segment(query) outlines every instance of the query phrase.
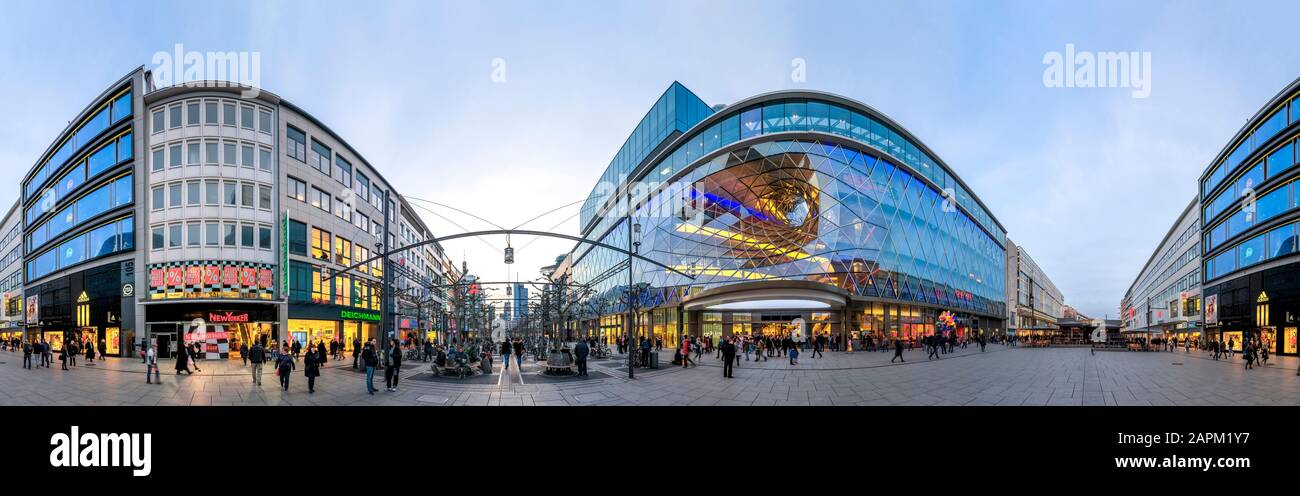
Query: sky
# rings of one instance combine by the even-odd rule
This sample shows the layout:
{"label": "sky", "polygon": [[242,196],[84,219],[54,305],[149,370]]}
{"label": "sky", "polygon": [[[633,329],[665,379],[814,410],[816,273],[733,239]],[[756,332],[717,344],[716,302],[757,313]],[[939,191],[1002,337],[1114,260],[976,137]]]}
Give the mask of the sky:
{"label": "sky", "polygon": [[[71,118],[113,81],[181,43],[185,50],[260,53],[260,86],[304,108],[342,136],[404,194],[472,212],[490,223],[429,203],[421,215],[436,234],[517,226],[543,213],[583,200],[634,126],[668,85],[678,80],[710,104],[729,104],[759,93],[784,89],[821,89],[867,103],[903,125],[950,165],[1063,292],[1066,303],[1093,317],[1117,316],[1120,299],[1196,191],[1197,178],[1251,115],[1300,74],[1300,50],[1292,49],[1300,5],[1294,2],[1001,2],[658,1],[438,2],[238,2],[43,2],[8,1],[0,26],[0,94],[8,95],[6,118],[0,120],[0,168],[15,177],[25,174]],[[1078,51],[1150,53],[1150,95],[1135,99],[1129,88],[1048,87],[1044,84],[1045,54],[1065,51],[1068,43]],[[448,241],[447,252],[487,280],[530,279],[573,245],[565,240],[515,238],[516,264],[501,263],[502,238]],[[577,203],[527,222],[522,228],[577,233]],[[0,198],[17,198],[18,184],[0,183]],[[802,60],[804,78],[793,77],[795,59]]]}

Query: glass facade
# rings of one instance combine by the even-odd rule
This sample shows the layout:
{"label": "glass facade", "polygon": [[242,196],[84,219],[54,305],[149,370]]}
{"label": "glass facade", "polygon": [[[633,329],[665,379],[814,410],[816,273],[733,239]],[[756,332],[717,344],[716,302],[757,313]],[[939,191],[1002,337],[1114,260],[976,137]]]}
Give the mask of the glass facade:
{"label": "glass facade", "polygon": [[[639,200],[630,218],[639,236],[638,254],[696,278],[692,279],[639,260],[633,266],[636,306],[645,309],[675,304],[693,292],[746,281],[793,280],[818,282],[858,296],[911,302],[1005,318],[1005,233],[963,189],[947,201],[943,190],[961,186],[944,168],[880,121],[835,103],[780,98],[736,112],[674,142],[675,147],[661,153],[665,167],[648,169],[663,182]],[[596,289],[585,310],[594,315],[616,313],[626,308],[627,255],[591,244],[579,244],[573,255],[573,279]],[[629,236],[627,219],[605,212],[585,237],[613,246],[628,247]],[[838,136],[826,138],[779,135],[719,154],[712,152],[745,136],[755,137],[786,131],[803,131]]]}
{"label": "glass facade", "polygon": [[[1250,122],[1239,134],[1238,141],[1224,157],[1208,170],[1202,180],[1201,195],[1204,231],[1204,274],[1207,282],[1263,262],[1294,253],[1294,226],[1288,223],[1297,216],[1296,181],[1292,172],[1297,161],[1296,157],[1298,128],[1293,125],[1300,117],[1295,114],[1300,95],[1293,87],[1283,91],[1281,102],[1270,103],[1269,112],[1261,112],[1261,117]],[[1287,224],[1260,233],[1258,227],[1274,224],[1282,218]]]}

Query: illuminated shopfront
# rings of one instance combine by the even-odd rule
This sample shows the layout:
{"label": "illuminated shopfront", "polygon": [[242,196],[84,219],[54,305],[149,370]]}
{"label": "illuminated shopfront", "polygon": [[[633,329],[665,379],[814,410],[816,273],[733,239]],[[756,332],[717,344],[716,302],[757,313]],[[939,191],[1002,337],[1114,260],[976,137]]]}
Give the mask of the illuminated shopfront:
{"label": "illuminated shopfront", "polygon": [[146,305],[146,324],[150,338],[168,356],[176,351],[176,346],[197,344],[206,359],[241,359],[239,347],[258,343],[269,346],[278,339],[278,308],[274,305],[242,303],[176,303]]}
{"label": "illuminated shopfront", "polygon": [[379,327],[382,316],[379,312],[363,311],[340,306],[320,304],[299,304],[291,302],[289,306],[288,337],[303,343],[315,343],[323,340],[327,342],[336,339],[341,339],[347,352],[353,351],[353,342],[359,339],[363,344],[371,339],[376,339],[380,336]]}

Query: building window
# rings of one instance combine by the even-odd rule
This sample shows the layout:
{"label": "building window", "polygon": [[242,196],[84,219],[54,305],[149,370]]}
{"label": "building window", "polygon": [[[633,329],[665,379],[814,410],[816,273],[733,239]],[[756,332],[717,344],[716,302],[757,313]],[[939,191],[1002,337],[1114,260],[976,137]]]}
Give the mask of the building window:
{"label": "building window", "polygon": [[186,204],[190,206],[195,206],[200,205],[201,200],[200,187],[200,181],[188,181],[186,184]]}
{"label": "building window", "polygon": [[205,224],[206,246],[218,246],[220,242],[220,224],[217,222],[207,222]]}
{"label": "building window", "polygon": [[154,172],[162,171],[165,165],[164,150],[162,147],[152,150],[151,167]]}
{"label": "building window", "polygon": [[179,248],[182,244],[182,224],[172,224],[168,226],[168,248]]}
{"label": "building window", "polygon": [[151,249],[158,250],[165,248],[165,237],[164,228],[161,226],[155,226],[151,228]]}
{"label": "building window", "polygon": [[237,147],[235,143],[223,143],[223,164],[226,165],[233,166],[237,165]]}
{"label": "building window", "polygon": [[255,232],[253,225],[245,224],[240,225],[240,242],[242,247],[251,248],[255,246],[254,232]]}
{"label": "building window", "polygon": [[263,133],[270,134],[272,126],[271,121],[271,113],[266,111],[259,111],[258,130]]}
{"label": "building window", "polygon": [[182,149],[180,144],[170,145],[169,150],[170,159],[169,166],[172,167],[181,167],[183,158],[182,153]]}
{"label": "building window", "polygon": [[308,163],[313,167],[327,175],[331,174],[332,151],[327,147],[314,139],[311,141],[311,149]]}
{"label": "building window", "polygon": [[270,149],[266,148],[259,148],[259,156],[258,165],[259,169],[268,172],[272,170],[272,154]]}
{"label": "building window", "polygon": [[288,176],[288,196],[297,200],[305,202],[306,200],[306,183],[291,176]]}
{"label": "building window", "polygon": [[241,183],[241,206],[250,208],[254,207],[255,195],[255,189],[254,184],[248,183]]}
{"label": "building window", "polygon": [[233,247],[237,245],[237,239],[236,224],[232,223],[223,223],[223,246]]}
{"label": "building window", "polygon": [[169,113],[170,117],[169,122],[169,128],[177,128],[181,127],[182,119],[182,109],[180,105],[175,105],[169,108]]}
{"label": "building window", "polygon": [[218,104],[215,102],[205,102],[204,108],[205,116],[205,123],[215,125],[219,124],[219,119]]}
{"label": "building window", "polygon": [[244,167],[251,168],[255,166],[254,159],[255,161],[255,152],[253,147],[249,145],[243,145],[241,148],[241,165]]}
{"label": "building window", "polygon": [[186,223],[187,234],[187,238],[186,242],[187,246],[200,246],[201,242],[201,229],[202,223],[197,222]]}
{"label": "building window", "polygon": [[186,105],[186,113],[187,111],[186,119],[187,125],[198,125],[200,121],[200,108],[199,103],[195,102],[196,103],[190,103]]}
{"label": "building window", "polygon": [[218,143],[213,141],[208,141],[204,143],[205,151],[204,163],[213,165],[218,164],[220,159]]}
{"label": "building window", "polygon": [[223,204],[227,206],[237,206],[238,204],[237,198],[238,192],[237,187],[237,183],[233,182],[223,182],[224,199]]}
{"label": "building window", "polygon": [[351,253],[352,249],[352,243],[348,240],[340,236],[337,238],[334,249],[335,249],[335,262],[345,267],[350,266],[352,263]]}
{"label": "building window", "polygon": [[241,115],[242,127],[246,129],[254,129],[254,109],[246,106],[241,106]]}
{"label": "building window", "polygon": [[219,204],[219,182],[216,180],[205,180],[205,205],[212,205],[214,206]]}
{"label": "building window", "polygon": [[258,188],[258,208],[265,210],[270,210],[272,206],[272,191],[269,186],[259,185]]}
{"label": "building window", "polygon": [[160,210],[165,208],[165,199],[163,186],[156,186],[151,189],[151,210]]}
{"label": "building window", "polygon": [[288,146],[286,152],[289,156],[302,162],[306,162],[306,138],[303,132],[291,126],[287,126],[287,142]]}
{"label": "building window", "polygon": [[312,258],[325,261],[329,261],[331,256],[331,233],[317,228],[313,227],[311,241],[311,254]]}
{"label": "building window", "polygon": [[331,196],[327,193],[317,188],[313,187],[311,193],[311,204],[328,213],[331,212]]}
{"label": "building window", "polygon": [[169,199],[168,204],[169,207],[179,207],[182,203],[182,183],[176,182],[168,185],[168,195]]}
{"label": "building window", "polygon": [[152,112],[152,132],[156,134],[165,131],[165,121],[164,110],[160,109]]}
{"label": "building window", "polygon": [[271,228],[268,226],[258,226],[258,246],[260,249],[269,250],[272,248],[272,241]]}
{"label": "building window", "polygon": [[236,107],[232,104],[223,104],[223,124],[227,126],[237,126],[236,117]]}
{"label": "building window", "polygon": [[307,228],[305,223],[290,219],[288,229],[288,249],[291,254],[307,255]]}

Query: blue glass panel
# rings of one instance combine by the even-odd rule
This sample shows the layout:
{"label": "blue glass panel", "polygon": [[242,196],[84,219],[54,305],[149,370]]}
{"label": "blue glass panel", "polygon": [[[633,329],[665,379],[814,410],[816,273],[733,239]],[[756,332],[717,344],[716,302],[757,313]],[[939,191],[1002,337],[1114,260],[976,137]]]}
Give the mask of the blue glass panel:
{"label": "blue glass panel", "polygon": [[1249,266],[1263,261],[1267,253],[1265,247],[1265,236],[1261,235],[1250,239],[1242,243],[1238,248],[1240,256],[1239,257],[1241,267]]}
{"label": "blue glass panel", "polygon": [[90,177],[92,177],[116,164],[116,142],[111,142],[91,154],[88,160],[88,169]]}
{"label": "blue glass panel", "polygon": [[801,101],[793,101],[785,103],[785,113],[788,123],[788,130],[808,130],[808,117],[807,104]]}
{"label": "blue glass panel", "polygon": [[1262,146],[1267,140],[1283,129],[1286,125],[1286,107],[1284,106],[1275,112],[1259,126],[1253,135],[1253,146],[1256,147]]}
{"label": "blue glass panel", "polygon": [[121,230],[120,240],[118,244],[121,250],[128,250],[134,248],[134,240],[133,217],[128,217],[119,222]]}
{"label": "blue glass panel", "polygon": [[132,186],[132,175],[127,175],[114,181],[113,186],[115,190],[113,197],[113,207],[125,205],[132,202],[133,189]]}
{"label": "blue glass panel", "polygon": [[58,265],[60,268],[67,267],[86,260],[86,236],[83,234],[72,239],[60,245],[57,251],[58,255]]}
{"label": "blue glass panel", "polygon": [[762,125],[762,107],[755,107],[744,111],[740,115],[740,136],[741,140],[758,135],[763,132]]}
{"label": "blue glass panel", "polygon": [[740,124],[740,119],[738,115],[733,115],[721,121],[720,134],[720,139],[719,146],[725,146],[739,140]]}
{"label": "blue glass panel", "polygon": [[112,106],[112,117],[114,122],[120,121],[131,114],[131,92],[127,92],[114,100]]}
{"label": "blue glass panel", "polygon": [[55,215],[48,221],[50,238],[53,238],[66,231],[75,223],[75,218],[74,205],[69,205]]}
{"label": "blue glass panel", "polygon": [[28,262],[28,280],[39,278],[56,270],[56,252],[52,250],[43,254]]}
{"label": "blue glass panel", "polygon": [[1284,186],[1274,190],[1258,199],[1256,203],[1256,214],[1255,218],[1256,222],[1261,222],[1269,219],[1288,209],[1289,207],[1288,190],[1288,186]]}
{"label": "blue glass panel", "polygon": [[829,123],[829,108],[826,103],[815,101],[807,102],[808,124],[810,130],[815,131],[828,133],[832,132]]}
{"label": "blue glass panel", "polygon": [[1237,252],[1235,249],[1230,249],[1225,252],[1217,256],[1213,259],[1214,267],[1214,278],[1236,270],[1237,266],[1236,256]]}
{"label": "blue glass panel", "polygon": [[851,136],[850,129],[850,111],[847,109],[838,105],[830,105],[830,125],[832,128],[832,133],[847,137]]}
{"label": "blue glass panel", "polygon": [[92,230],[88,233],[89,239],[89,257],[92,258],[113,253],[117,251],[117,223],[110,223]]}
{"label": "blue glass panel", "polygon": [[76,133],[75,143],[77,148],[83,147],[89,144],[92,139],[107,128],[110,123],[109,108],[105,107],[86,122]]}
{"label": "blue glass panel", "polygon": [[1274,177],[1294,164],[1293,145],[1289,143],[1272,152],[1267,159],[1267,171],[1269,177]]}
{"label": "blue glass panel", "polygon": [[57,198],[61,199],[66,197],[70,192],[74,191],[85,182],[85,162],[79,164],[64,175],[55,186],[55,193]]}
{"label": "blue glass panel", "polygon": [[1262,161],[1241,176],[1236,182],[1236,194],[1238,197],[1245,196],[1248,190],[1255,188],[1265,180],[1263,163]]}
{"label": "blue glass panel", "polygon": [[83,222],[108,210],[111,206],[112,187],[110,185],[99,188],[83,197],[76,202],[76,220],[78,223]]}
{"label": "blue glass panel", "polygon": [[133,141],[131,132],[118,139],[118,161],[124,161],[133,158]]}
{"label": "blue glass panel", "polygon": [[1274,258],[1284,256],[1296,252],[1297,247],[1296,224],[1287,224],[1287,225],[1277,228],[1269,232],[1269,243],[1268,258]]}
{"label": "blue glass panel", "polygon": [[763,127],[762,132],[766,134],[786,131],[788,127],[788,121],[784,112],[784,104],[780,103],[769,103],[764,105],[762,112]]}

